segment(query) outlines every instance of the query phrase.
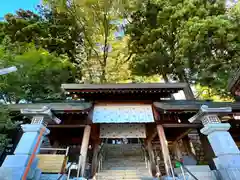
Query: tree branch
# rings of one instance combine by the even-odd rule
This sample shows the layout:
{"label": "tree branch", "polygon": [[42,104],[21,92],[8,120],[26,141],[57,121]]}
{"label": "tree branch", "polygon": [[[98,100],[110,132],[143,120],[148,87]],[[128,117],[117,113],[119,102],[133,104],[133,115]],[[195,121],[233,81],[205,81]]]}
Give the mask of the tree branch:
{"label": "tree branch", "polygon": [[123,63],[127,63],[131,58],[133,54],[132,51],[127,58],[127,59],[124,60]]}

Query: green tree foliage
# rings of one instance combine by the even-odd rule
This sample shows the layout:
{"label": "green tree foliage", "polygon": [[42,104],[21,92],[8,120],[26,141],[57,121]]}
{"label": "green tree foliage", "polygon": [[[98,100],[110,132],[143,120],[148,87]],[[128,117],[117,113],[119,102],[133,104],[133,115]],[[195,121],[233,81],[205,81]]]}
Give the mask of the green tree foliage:
{"label": "green tree foliage", "polygon": [[[38,7],[39,14],[36,14],[31,11],[26,11],[21,9],[16,12],[16,15],[10,14],[5,15],[6,22],[1,24],[0,28],[4,34],[4,37],[8,38],[13,46],[17,46],[15,44],[34,43],[37,48],[44,48],[50,52],[54,52],[58,55],[67,54],[71,62],[78,64],[80,64],[79,59],[77,55],[79,52],[79,47],[82,43],[81,33],[81,29],[78,28],[75,18],[70,14],[66,12],[58,12],[56,8],[49,9],[42,6]],[[1,31],[0,32],[0,43],[2,38]]]}
{"label": "green tree foliage", "polygon": [[7,109],[6,106],[0,106],[0,154],[9,143],[11,139],[10,140],[9,133],[7,133],[17,127],[17,123],[14,123],[12,122]]}
{"label": "green tree foliage", "polygon": [[0,55],[0,59],[4,61],[0,64],[0,68],[4,67],[13,66],[13,65],[17,67],[18,71],[6,75],[0,76],[0,91],[4,98],[6,102],[17,102],[22,98],[30,101],[38,99],[57,99],[61,98],[62,93],[60,88],[62,83],[73,83],[76,78],[76,72],[74,66],[69,62],[68,57],[60,56],[56,56],[43,49],[36,49],[33,47],[26,52],[20,55],[14,56],[8,53],[4,53],[4,50]]}
{"label": "green tree foliage", "polygon": [[[0,22],[0,69],[11,66],[16,66],[18,70],[15,72],[5,75],[0,76],[0,103],[18,103],[22,99],[32,101],[42,99],[57,99],[64,98],[61,89],[61,83],[74,83],[77,79],[81,78],[81,74],[75,70],[81,68],[81,47],[83,42],[81,36],[81,29],[78,28],[75,18],[66,12],[58,12],[57,9],[51,9],[40,7],[37,15],[31,11],[17,10],[16,15],[10,14],[5,15],[5,21]],[[0,154],[11,139],[11,131],[15,129],[17,124],[12,123],[9,113],[2,104],[0,106]]]}
{"label": "green tree foliage", "polygon": [[83,34],[84,42],[84,52],[85,57],[84,66],[84,72],[86,81],[95,82],[114,82],[125,79],[129,78],[128,64],[125,64],[131,59],[131,55],[128,51],[126,38],[122,37],[116,37],[115,34],[120,28],[122,22],[130,17],[129,15],[132,8],[138,7],[141,1],[132,0],[130,1],[125,1],[97,0],[74,0],[70,2],[66,0],[58,1],[47,1],[51,6],[60,10],[60,11],[67,12],[71,14],[76,17],[78,25],[82,30]]}
{"label": "green tree foliage", "polygon": [[202,86],[198,84],[195,85],[196,94],[196,98],[202,100],[210,100],[218,102],[229,102],[233,101],[233,98],[232,98],[228,96],[224,97],[220,95],[222,94],[217,94],[215,90],[212,89],[207,86]]}
{"label": "green tree foliage", "polygon": [[239,65],[239,52],[240,38],[238,29],[239,25],[239,14],[235,7],[229,10],[226,9],[224,0],[216,1],[194,0],[185,0],[181,1],[177,0],[153,0],[147,2],[139,9],[132,14],[132,20],[128,27],[128,32],[130,36],[129,47],[134,56],[131,67],[134,74],[143,75],[148,75],[157,74],[162,75],[167,82],[169,77],[181,81],[186,81],[192,83],[198,83],[209,86],[215,91],[222,94],[226,94],[226,91],[222,88],[226,88],[226,84],[232,70],[236,69]]}

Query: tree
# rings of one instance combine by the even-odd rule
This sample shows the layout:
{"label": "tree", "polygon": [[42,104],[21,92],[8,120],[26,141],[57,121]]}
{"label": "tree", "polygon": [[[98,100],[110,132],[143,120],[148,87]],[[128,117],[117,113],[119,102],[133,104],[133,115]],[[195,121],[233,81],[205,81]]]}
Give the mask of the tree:
{"label": "tree", "polygon": [[134,55],[131,67],[133,74],[142,75],[148,75],[157,74],[162,75],[166,82],[171,78],[172,79],[193,83],[199,83],[202,85],[210,85],[212,89],[222,93],[223,86],[218,84],[222,81],[226,82],[230,72],[225,69],[235,69],[239,63],[238,55],[239,37],[236,27],[236,22],[231,19],[231,15],[227,11],[225,5],[225,1],[185,0],[181,1],[177,0],[167,0],[157,1],[157,0],[145,1],[147,2],[143,6],[132,14],[132,20],[128,27],[128,33],[130,36],[129,46],[131,51]]}
{"label": "tree", "polygon": [[11,140],[12,139],[8,136],[10,135],[9,132],[10,131],[16,128],[17,127],[17,123],[13,123],[11,120],[11,116],[10,118],[8,110],[5,106],[1,106],[0,109],[0,156],[6,146],[8,145]]}
{"label": "tree", "polygon": [[[68,1],[64,0],[62,1],[48,1],[52,7],[57,8],[61,11],[66,11],[76,17],[78,25],[82,29],[84,41],[85,62],[84,63],[86,77],[85,78],[91,82],[111,82],[119,79],[120,78],[115,76],[122,70],[127,73],[122,74],[129,74],[125,64],[131,59],[131,55],[127,50],[127,44],[124,38],[124,23],[129,18],[130,10],[141,2],[133,0],[131,1],[118,1],[102,0],[104,1],[96,0],[87,0],[79,1],[81,0]],[[113,75],[113,71],[117,70],[114,77]],[[122,35],[120,36],[115,36],[117,33]]]}
{"label": "tree", "polygon": [[77,26],[76,19],[70,14],[66,12],[60,12],[53,8],[51,9],[47,8],[43,6],[38,6],[38,14],[36,14],[31,11],[21,9],[16,11],[16,15],[10,14],[5,15],[6,22],[0,25],[0,43],[1,41],[1,28],[4,34],[4,37],[9,38],[11,43],[14,43],[13,46],[17,46],[14,44],[16,43],[21,45],[25,43],[34,43],[37,48],[43,48],[58,55],[67,54],[71,62],[77,64],[77,65],[81,64],[81,60],[77,56],[79,53],[79,48],[82,44],[81,29]]}
{"label": "tree", "polygon": [[4,100],[7,102],[17,102],[21,99],[25,99],[31,101],[38,99],[57,99],[62,98],[61,85],[63,83],[71,83],[75,82],[76,76],[76,72],[74,67],[69,61],[67,57],[61,56],[61,57],[51,54],[45,50],[41,49],[36,49],[32,46],[29,50],[21,55],[14,56],[11,54],[5,52],[4,50],[0,51],[0,59],[4,61],[0,64],[0,68],[9,66],[13,65],[17,67],[19,71],[12,73],[8,74],[0,77],[0,91]]}
{"label": "tree", "polygon": [[208,87],[210,86],[202,86],[198,84],[195,85],[196,94],[196,98],[202,100],[210,100],[220,102],[229,102],[233,101],[233,98],[227,96],[226,98],[224,95],[224,97],[216,93],[216,91],[210,88]]}

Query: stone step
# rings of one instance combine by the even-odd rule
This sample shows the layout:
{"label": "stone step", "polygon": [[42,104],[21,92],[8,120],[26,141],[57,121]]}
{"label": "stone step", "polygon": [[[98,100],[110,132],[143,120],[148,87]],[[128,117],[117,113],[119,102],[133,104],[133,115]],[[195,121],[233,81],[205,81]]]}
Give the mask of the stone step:
{"label": "stone step", "polygon": [[97,174],[96,179],[99,180],[119,180],[123,179],[128,180],[152,180],[149,170],[146,166],[143,155],[143,152],[140,144],[127,144],[113,145],[109,144],[105,146],[104,147],[105,158],[103,161],[103,167],[102,171]]}
{"label": "stone step", "polygon": [[140,148],[143,146],[140,144],[104,144],[103,148],[104,146],[104,148],[107,147],[114,148],[114,147],[129,148],[129,147],[132,148],[137,147],[135,148]]}
{"label": "stone step", "polygon": [[130,155],[132,156],[116,156],[118,157],[114,156],[110,157],[112,156],[106,156],[106,160],[113,160],[111,161],[118,160],[143,160],[144,158],[145,157],[134,155]]}
{"label": "stone step", "polygon": [[67,176],[66,175],[56,174],[41,174],[40,180],[56,180],[60,178],[60,180],[67,180]]}
{"label": "stone step", "polygon": [[127,178],[115,177],[110,177],[106,176],[108,177],[96,177],[96,180],[124,180],[122,179],[129,180],[153,180],[153,178],[151,177],[146,177],[142,178],[144,177],[138,178],[133,178],[125,177]]}
{"label": "stone step", "polygon": [[115,162],[134,162],[132,163],[138,162],[143,163],[146,161],[143,159],[131,159],[125,158],[123,157],[122,159],[118,159],[108,158],[104,159],[104,162],[114,163]]}
{"label": "stone step", "polygon": [[142,156],[140,157],[130,158],[135,155],[130,155],[132,156],[118,156],[116,159],[116,156],[105,156],[105,159],[103,160],[108,161],[140,161],[145,162],[144,156],[143,158]]}
{"label": "stone step", "polygon": [[128,170],[126,169],[136,170],[141,169],[139,170],[146,169],[146,166],[139,166],[139,167],[135,165],[136,166],[131,166],[117,165],[114,166],[106,165],[101,166],[104,167],[102,168],[107,170],[108,169],[113,169],[114,170],[115,169],[126,170],[124,169]]}
{"label": "stone step", "polygon": [[112,179],[140,179],[152,177],[149,175],[131,175],[127,174],[127,175],[116,174],[112,173],[113,174],[99,174],[96,176],[98,180],[99,179],[105,179],[103,178],[107,179],[111,178]]}
{"label": "stone step", "polygon": [[131,167],[119,166],[113,167],[107,166],[103,166],[103,170],[134,170],[139,171],[148,169],[145,167]]}
{"label": "stone step", "polygon": [[98,174],[97,177],[108,177],[109,176],[114,177],[118,177],[123,178],[121,177],[135,178],[144,177],[148,177],[151,175],[149,173],[137,174],[114,174],[114,172],[112,173],[106,173]]}
{"label": "stone step", "polygon": [[110,145],[104,146],[103,150],[107,153],[110,154],[123,153],[127,153],[125,154],[133,152],[136,153],[141,153],[143,152],[141,146],[137,145],[129,144],[122,145],[123,144],[119,145]]}
{"label": "stone step", "polygon": [[96,176],[96,179],[99,180],[116,180],[120,179],[133,180],[141,180],[145,179],[143,180],[147,179],[151,180],[150,179],[152,180],[154,178],[150,177],[139,177],[141,176],[137,177],[120,177],[110,176],[106,176],[100,177]]}
{"label": "stone step", "polygon": [[120,177],[126,177],[124,176],[131,177],[145,176],[149,176],[149,173],[142,173],[140,174],[136,172],[134,173],[120,172],[118,172],[118,173],[114,171],[110,171],[106,172],[103,171],[103,172],[98,173],[97,176],[108,176],[108,175]]}
{"label": "stone step", "polygon": [[142,157],[143,155],[140,151],[139,153],[135,152],[118,152],[110,153],[106,152],[105,155],[106,157],[110,157],[114,158],[115,157],[120,157],[118,158],[122,157],[137,156],[138,156]]}
{"label": "stone step", "polygon": [[125,162],[124,160],[118,161],[106,160],[102,163],[105,164],[113,165],[116,164],[120,165],[118,164],[130,165],[128,166],[133,165],[142,166],[140,165],[144,166],[145,164],[145,162],[143,161],[139,161],[141,160],[137,161],[138,160],[133,161],[126,160]]}
{"label": "stone step", "polygon": [[130,170],[141,171],[147,169],[146,167],[135,167],[127,166],[129,167],[121,166],[112,167],[110,166],[103,166],[103,170]]}
{"label": "stone step", "polygon": [[104,170],[98,173],[98,174],[109,173],[124,174],[134,174],[145,173],[149,174],[148,169],[145,169],[145,171],[138,171],[133,169],[131,170],[121,169],[117,169],[113,170],[109,169],[110,170]]}

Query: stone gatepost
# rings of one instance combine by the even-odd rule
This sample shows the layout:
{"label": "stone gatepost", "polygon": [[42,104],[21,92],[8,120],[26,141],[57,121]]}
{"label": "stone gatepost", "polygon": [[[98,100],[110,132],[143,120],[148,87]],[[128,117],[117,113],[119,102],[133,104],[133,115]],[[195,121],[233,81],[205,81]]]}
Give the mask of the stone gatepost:
{"label": "stone gatepost", "polygon": [[218,116],[218,115],[223,114],[231,113],[232,111],[231,107],[219,108],[208,108],[208,106],[202,106],[199,111],[196,115],[189,119],[189,122],[193,123],[194,122],[201,121],[204,126],[201,130],[201,133],[208,136],[207,137],[216,157],[213,160],[222,180],[238,180],[240,177],[240,152],[232,137],[228,131],[231,126],[229,123],[222,123]]}
{"label": "stone gatepost", "polygon": [[[61,121],[56,117],[52,113],[50,108],[45,106],[41,109],[22,109],[21,112],[23,115],[28,116],[32,118],[31,124],[25,124],[21,126],[24,133],[23,134],[14,152],[14,155],[8,155],[2,165],[0,169],[0,180],[9,180],[7,179],[16,180],[22,180],[31,179],[36,180],[40,179],[41,174],[41,170],[37,168],[38,163],[38,159],[35,155],[39,153],[43,138],[50,132],[46,127],[49,122],[54,122],[59,124]],[[4,174],[1,173],[4,172]]]}

